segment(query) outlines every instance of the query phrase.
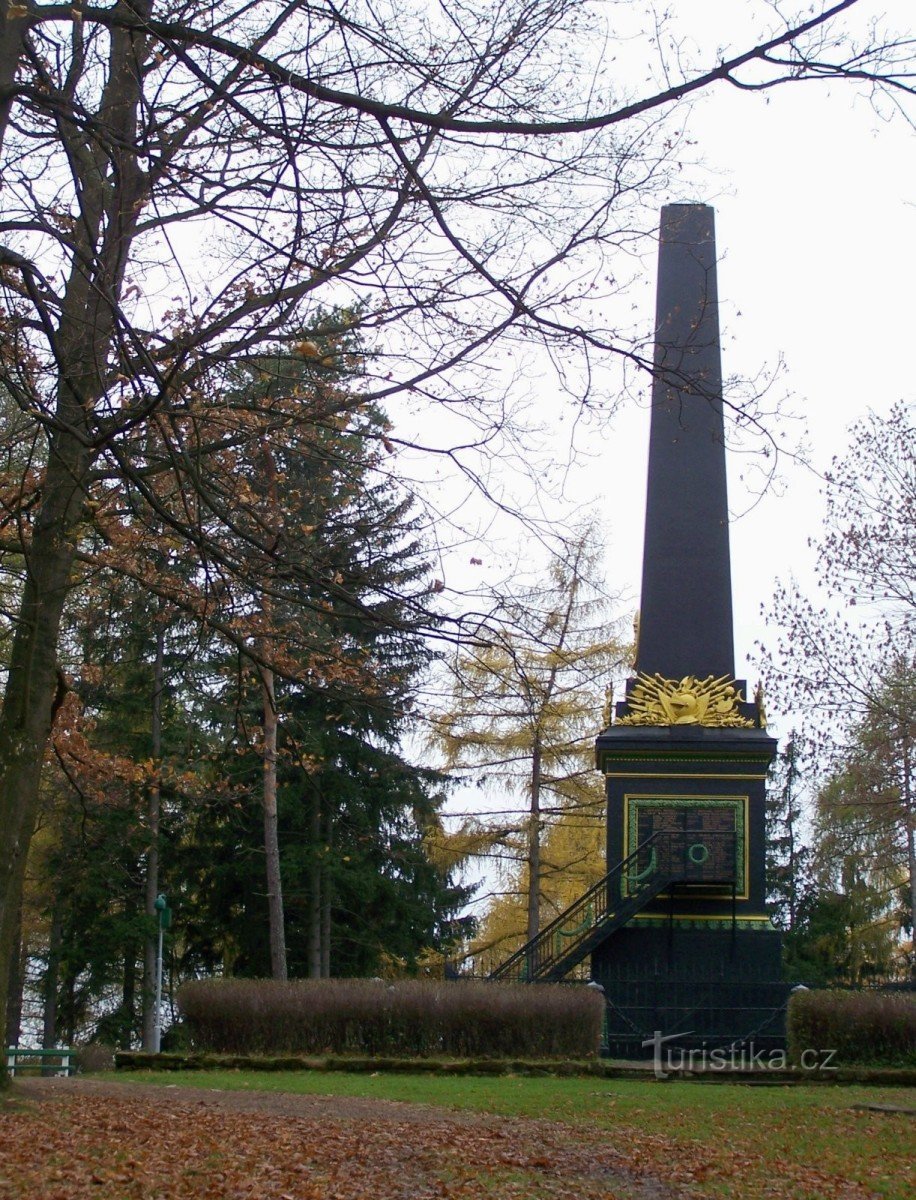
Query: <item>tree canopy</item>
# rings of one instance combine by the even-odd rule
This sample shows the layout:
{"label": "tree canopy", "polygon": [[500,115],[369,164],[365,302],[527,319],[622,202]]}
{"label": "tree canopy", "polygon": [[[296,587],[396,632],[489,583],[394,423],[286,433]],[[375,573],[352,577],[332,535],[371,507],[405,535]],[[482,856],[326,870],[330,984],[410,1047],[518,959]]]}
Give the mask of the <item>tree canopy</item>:
{"label": "tree canopy", "polygon": [[852,425],[848,453],[835,459],[826,473],[824,535],[814,538],[819,597],[811,600],[794,582],[780,587],[769,619],[779,632],[766,653],[779,707],[802,715],[806,737],[798,740],[799,759],[807,740],[807,773],[813,785],[812,842],[815,887],[799,910],[803,918],[800,936],[830,946],[847,979],[899,969],[901,930],[911,930],[916,897],[916,806],[913,794],[913,745],[916,734],[916,597],[912,588],[916,572],[916,435],[911,404],[897,403],[883,419],[872,412]]}
{"label": "tree canopy", "polygon": [[[444,768],[483,787],[495,804],[505,807],[507,798],[524,797],[524,809],[510,808],[502,818],[472,819],[452,836],[459,847],[497,849],[506,860],[505,879],[510,897],[487,915],[484,940],[511,946],[523,928],[530,939],[540,930],[542,909],[549,921],[570,896],[570,882],[586,877],[589,884],[606,869],[598,849],[604,814],[603,789],[594,769],[594,743],[609,685],[627,657],[629,649],[620,637],[607,594],[595,583],[599,573],[599,528],[587,524],[576,534],[565,562],[555,562],[542,582],[500,600],[501,624],[489,630],[489,642],[463,650],[453,660],[451,693],[442,711],[432,718],[433,737],[444,755]],[[522,928],[515,925],[523,898],[527,918]]]}
{"label": "tree canopy", "polygon": [[[658,64],[658,81],[628,88],[592,49],[613,39],[601,7],[573,0],[522,0],[430,6],[403,0],[337,6],[280,0],[118,0],[108,5],[0,2],[0,166],[5,184],[0,236],[0,388],[23,416],[7,439],[0,491],[2,550],[24,568],[10,613],[11,643],[0,725],[0,996],[7,968],[49,736],[70,685],[59,655],[66,604],[82,578],[128,577],[248,655],[266,656],[264,623],[245,601],[253,589],[283,604],[305,589],[316,607],[343,605],[361,613],[364,600],[315,562],[306,528],[279,540],[252,481],[258,456],[343,421],[364,403],[393,399],[441,414],[429,443],[487,493],[487,458],[507,446],[521,458],[505,387],[492,387],[493,349],[521,341],[647,365],[641,343],[598,316],[603,300],[621,290],[611,255],[638,237],[645,207],[676,171],[680,102],[714,84],[763,89],[799,79],[847,77],[907,97],[910,42],[869,26],[859,44],[847,26],[861,0],[846,0],[789,18],[768,7],[744,46],[717,52],[705,63]],[[278,341],[296,349],[309,369],[309,388],[266,390],[255,404],[233,387],[246,360],[258,364]],[[319,681],[344,669],[327,644],[310,642],[306,625],[297,654],[265,668]],[[358,389],[338,387],[334,367],[348,332],[358,326],[371,344]],[[396,600],[434,627],[426,590],[411,583]],[[375,431],[376,440],[394,447],[412,436]]]}

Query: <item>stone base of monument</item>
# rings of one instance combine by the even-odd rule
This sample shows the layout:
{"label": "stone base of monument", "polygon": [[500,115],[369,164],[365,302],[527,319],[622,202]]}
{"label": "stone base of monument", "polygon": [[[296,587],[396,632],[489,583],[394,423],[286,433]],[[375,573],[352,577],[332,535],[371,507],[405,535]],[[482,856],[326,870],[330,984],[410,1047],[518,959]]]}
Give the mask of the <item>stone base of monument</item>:
{"label": "stone base of monument", "polygon": [[669,1061],[683,1050],[723,1051],[729,1061],[739,1065],[760,1051],[767,1052],[785,1047],[785,1011],[791,986],[782,980],[780,935],[777,931],[733,928],[690,928],[679,922],[658,919],[655,925],[621,929],[592,953],[591,978],[603,987],[607,1002],[606,1054],[613,1058],[652,1058],[659,1045],[670,1048]]}

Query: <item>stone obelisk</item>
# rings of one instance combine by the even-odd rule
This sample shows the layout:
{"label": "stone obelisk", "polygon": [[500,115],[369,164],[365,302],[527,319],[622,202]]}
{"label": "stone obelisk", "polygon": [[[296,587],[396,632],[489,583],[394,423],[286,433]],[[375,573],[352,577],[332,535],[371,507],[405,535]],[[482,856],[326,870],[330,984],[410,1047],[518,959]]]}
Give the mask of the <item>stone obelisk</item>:
{"label": "stone obelisk", "polygon": [[646,903],[591,952],[591,974],[608,996],[608,1036],[612,1054],[640,1054],[641,1039],[678,1033],[708,1046],[756,1035],[759,1043],[778,1044],[782,1035],[780,937],[770,922],[765,903],[765,779],[777,745],[767,733],[761,704],[750,701],[744,681],[734,679],[733,627],[714,214],[706,204],[667,205],[661,213],[654,366],[643,569],[635,674],[597,741],[597,760],[606,777],[609,870],[619,863],[621,898],[646,895]]}
{"label": "stone obelisk", "polygon": [[636,670],[650,675],[657,672],[671,678],[734,675],[734,661],[727,494],[714,223],[714,209],[703,204],[665,206],[661,216],[656,331],[644,551]]}

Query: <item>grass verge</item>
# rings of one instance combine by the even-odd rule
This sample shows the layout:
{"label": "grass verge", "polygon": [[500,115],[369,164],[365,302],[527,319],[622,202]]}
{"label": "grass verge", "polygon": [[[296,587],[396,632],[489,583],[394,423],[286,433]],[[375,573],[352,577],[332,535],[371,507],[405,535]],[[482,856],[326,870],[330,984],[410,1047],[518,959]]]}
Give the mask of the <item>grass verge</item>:
{"label": "grass verge", "polygon": [[[580,1128],[607,1131],[609,1139],[650,1160],[651,1170],[672,1182],[690,1185],[696,1195],[744,1200],[823,1200],[828,1196],[848,1200],[882,1197],[886,1200],[909,1200],[916,1192],[916,1171],[912,1153],[916,1116],[887,1109],[916,1109],[916,1095],[906,1088],[838,1087],[777,1087],[597,1079],[593,1078],[485,1077],[390,1074],[207,1072],[131,1073],[128,1080],[163,1085],[362,1097],[421,1103],[509,1116],[545,1118]],[[124,1082],[124,1074],[107,1076]]]}
{"label": "grass verge", "polygon": [[[291,1072],[295,1071],[429,1074],[452,1075],[532,1075],[565,1077],[582,1076],[605,1078],[645,1078],[651,1071],[651,1063],[631,1063],[595,1058],[585,1060],[561,1059],[464,1058],[460,1059],[364,1056],[240,1055],[195,1051],[153,1054],[139,1051],[117,1051],[114,1056],[117,1070],[154,1072],[207,1071]],[[739,1082],[849,1084],[916,1086],[916,1068],[849,1066],[832,1067],[824,1071],[791,1066],[776,1068],[723,1067],[693,1070],[688,1064],[666,1066],[666,1073],[673,1078],[701,1078],[708,1083]]]}

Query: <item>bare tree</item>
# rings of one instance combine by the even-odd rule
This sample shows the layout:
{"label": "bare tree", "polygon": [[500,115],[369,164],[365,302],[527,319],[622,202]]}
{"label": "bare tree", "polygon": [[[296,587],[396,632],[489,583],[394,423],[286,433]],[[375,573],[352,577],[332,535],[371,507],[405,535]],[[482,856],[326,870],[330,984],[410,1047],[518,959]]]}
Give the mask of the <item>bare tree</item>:
{"label": "bare tree", "polygon": [[[362,394],[378,400],[397,394],[467,412],[472,433],[440,449],[471,471],[458,443],[492,448],[505,419],[503,397],[484,395],[473,372],[496,341],[514,337],[643,360],[641,350],[588,317],[607,250],[637,236],[641,204],[666,182],[678,138],[677,104],[714,83],[763,89],[791,79],[849,76],[905,97],[907,43],[874,38],[857,50],[838,23],[858,2],[846,0],[792,22],[775,15],[756,43],[634,96],[603,86],[590,57],[599,16],[577,0],[514,0],[413,7],[408,3],[334,5],[291,0],[118,0],[107,6],[0,1],[0,130],[4,195],[0,264],[0,382],[27,417],[35,467],[0,481],[5,547],[27,561],[0,721],[0,989],[2,995],[45,748],[67,685],[56,660],[62,613],[81,571],[124,571],[256,653],[258,624],[226,601],[234,578],[259,574],[280,595],[317,571],[289,542],[281,553],[245,493],[246,448],[300,436],[303,424],[335,421],[361,397],[340,394],[320,377],[336,332],[326,327],[311,395],[278,397],[258,409],[219,401],[226,369],[327,309],[348,311],[378,348]],[[201,564],[193,595],[142,560],[150,531]],[[84,549],[87,528],[97,535],[92,555]]]}
{"label": "bare tree", "polygon": [[817,598],[809,598],[792,582],[780,586],[768,618],[775,631],[771,646],[762,648],[771,681],[784,710],[804,706],[809,716],[809,730],[816,726],[822,733],[821,752],[843,743],[844,735],[856,721],[876,719],[884,709],[888,718],[898,719],[899,698],[888,682],[916,670],[916,435],[913,407],[899,402],[884,419],[871,413],[852,424],[847,454],[834,459],[824,476],[826,511],[822,536],[810,539],[816,553]]}
{"label": "bare tree", "polygon": [[[897,870],[905,877],[910,925],[916,904],[916,800],[913,793],[913,744],[916,733],[916,433],[912,406],[898,402],[884,419],[871,413],[852,424],[847,454],[835,458],[825,476],[826,511],[823,535],[814,540],[820,597],[812,601],[794,584],[780,586],[769,618],[778,631],[770,650],[764,649],[771,682],[782,709],[802,708],[822,791],[818,802],[821,818],[830,817],[831,805],[846,818],[847,831],[859,839],[859,854],[876,853],[873,836],[883,837],[874,870]],[[819,851],[826,860],[832,847],[828,840]]]}

